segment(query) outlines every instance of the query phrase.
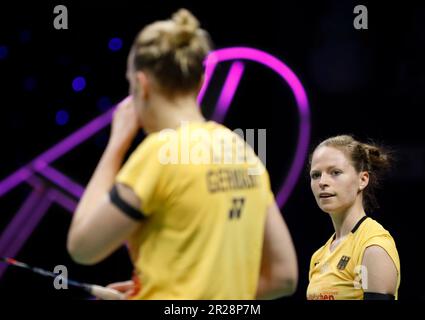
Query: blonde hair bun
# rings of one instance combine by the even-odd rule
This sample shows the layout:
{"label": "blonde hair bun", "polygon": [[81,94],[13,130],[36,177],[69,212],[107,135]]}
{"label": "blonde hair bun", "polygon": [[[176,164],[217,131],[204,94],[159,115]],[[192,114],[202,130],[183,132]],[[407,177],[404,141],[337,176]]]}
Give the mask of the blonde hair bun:
{"label": "blonde hair bun", "polygon": [[196,33],[200,25],[199,21],[186,9],[180,9],[172,15],[172,20],[176,25],[175,34],[171,39],[175,48],[183,47],[190,44],[190,42]]}

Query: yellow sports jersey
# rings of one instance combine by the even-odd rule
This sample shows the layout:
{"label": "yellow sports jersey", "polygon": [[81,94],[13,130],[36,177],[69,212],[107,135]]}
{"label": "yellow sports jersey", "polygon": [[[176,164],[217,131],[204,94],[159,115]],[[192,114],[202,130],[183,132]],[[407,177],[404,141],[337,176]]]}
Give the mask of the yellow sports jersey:
{"label": "yellow sports jersey", "polygon": [[[130,186],[141,200],[141,212],[145,217],[139,229],[132,236],[128,243],[130,253],[141,288],[132,299],[254,299],[259,276],[266,212],[267,207],[274,201],[267,172],[259,159],[250,148],[247,157],[241,155],[242,146],[249,146],[239,136],[220,124],[209,121],[187,123],[174,130],[166,130],[148,135],[131,156],[118,174],[116,182]],[[252,168],[258,169],[257,174],[253,174]]]}
{"label": "yellow sports jersey", "polygon": [[382,227],[378,222],[369,217],[364,217],[353,229],[341,243],[331,252],[330,246],[334,238],[334,235],[328,240],[326,244],[314,253],[311,259],[309,277],[310,282],[307,291],[307,299],[312,300],[363,300],[364,288],[367,282],[367,271],[362,265],[363,256],[366,248],[373,245],[377,245],[381,247],[386,251],[393,261],[398,272],[397,290],[394,298],[397,299],[397,294],[400,283],[400,263],[398,254],[395,243],[389,232]]}

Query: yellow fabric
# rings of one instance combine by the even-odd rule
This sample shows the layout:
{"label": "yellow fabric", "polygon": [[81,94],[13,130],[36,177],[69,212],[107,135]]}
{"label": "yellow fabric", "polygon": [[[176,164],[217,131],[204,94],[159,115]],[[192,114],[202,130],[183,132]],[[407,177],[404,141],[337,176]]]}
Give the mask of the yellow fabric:
{"label": "yellow fabric", "polygon": [[[267,172],[261,162],[257,161],[257,167],[263,171],[261,175],[247,175],[247,169],[254,167],[246,162],[235,164],[211,163],[206,164],[180,163],[163,163],[164,156],[170,157],[172,149],[178,150],[179,160],[184,161],[185,156],[179,154],[188,148],[192,152],[191,156],[199,156],[205,146],[210,147],[218,142],[208,143],[204,133],[212,133],[218,130],[227,138],[232,138],[245,144],[235,133],[216,122],[190,123],[188,126],[166,134],[156,133],[150,134],[134,152],[118,174],[116,181],[130,186],[141,199],[141,211],[146,217],[140,228],[129,240],[129,251],[141,284],[141,289],[133,299],[254,299],[259,275],[266,209],[274,201]],[[241,197],[244,202],[238,219],[236,210],[230,219],[230,210],[241,205]],[[191,140],[187,146],[182,141],[187,135],[200,138]],[[231,155],[236,155],[236,144],[232,144]]]}
{"label": "yellow fabric", "polygon": [[[363,280],[363,287],[366,280],[365,269],[361,267],[365,249],[370,246],[375,245],[382,247],[392,259],[398,272],[397,291],[395,298],[398,299],[398,290],[400,283],[400,262],[395,243],[389,232],[382,227],[378,222],[368,217],[353,234],[351,231],[331,253],[330,248],[333,239],[333,235],[326,244],[315,252],[311,258],[309,276],[310,282],[307,291],[307,299],[312,300],[362,300],[364,293],[362,286],[362,278]],[[344,266],[344,259],[346,262],[349,257],[348,263]]]}

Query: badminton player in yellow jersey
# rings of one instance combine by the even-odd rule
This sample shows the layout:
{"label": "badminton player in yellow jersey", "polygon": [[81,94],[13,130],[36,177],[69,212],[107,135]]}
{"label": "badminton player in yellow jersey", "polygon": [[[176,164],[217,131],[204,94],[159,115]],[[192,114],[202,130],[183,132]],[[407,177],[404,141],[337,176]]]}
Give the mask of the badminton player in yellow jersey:
{"label": "badminton player in yellow jersey", "polygon": [[[127,241],[135,272],[135,280],[111,285],[133,299],[262,299],[273,298],[293,294],[297,284],[297,266],[296,255],[288,229],[274,201],[267,172],[257,157],[241,138],[220,124],[204,120],[196,100],[203,79],[203,61],[210,49],[209,37],[191,13],[183,9],[173,15],[172,19],[153,23],[144,28],[136,38],[129,55],[127,75],[130,85],[131,96],[118,106],[113,119],[110,140],[78,206],[68,234],[68,251],[75,261],[88,265],[98,263]],[[222,141],[230,141],[226,149],[232,157],[241,146],[248,149],[248,158],[227,162],[215,154],[207,161],[199,161],[207,151],[221,146]],[[123,165],[123,159],[140,127],[148,135]],[[209,139],[218,133],[219,139]]]}
{"label": "badminton player in yellow jersey", "polygon": [[365,208],[376,206],[374,191],[380,180],[383,173],[390,167],[390,157],[382,148],[357,141],[350,136],[343,135],[329,138],[318,145],[312,155],[310,165],[311,187],[316,200],[321,210],[330,215],[335,231],[334,235],[319,249],[314,253],[311,259],[309,276],[310,280],[307,292],[307,299],[335,300],[346,299],[368,300],[373,299],[388,300],[397,299],[400,280],[400,262],[395,243],[389,232],[382,227],[379,223],[365,214]]}

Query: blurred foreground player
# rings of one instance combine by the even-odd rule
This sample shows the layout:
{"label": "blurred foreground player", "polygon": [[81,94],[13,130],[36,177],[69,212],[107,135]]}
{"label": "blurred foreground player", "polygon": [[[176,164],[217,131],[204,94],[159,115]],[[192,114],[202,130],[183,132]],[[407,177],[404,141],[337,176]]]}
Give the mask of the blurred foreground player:
{"label": "blurred foreground player", "polygon": [[[203,80],[203,61],[211,48],[208,33],[199,28],[199,23],[191,13],[183,9],[173,15],[172,19],[153,23],[145,27],[136,38],[129,55],[127,75],[131,95],[118,106],[114,116],[109,142],[78,206],[69,231],[67,247],[74,260],[82,264],[91,265],[103,260],[127,241],[135,272],[135,280],[111,285],[132,299],[264,299],[290,295],[295,291],[298,277],[296,255],[289,232],[273,197],[267,172],[259,159],[239,136],[220,124],[204,120],[196,99]],[[146,132],[147,136],[122,167],[124,157],[140,127]]]}

